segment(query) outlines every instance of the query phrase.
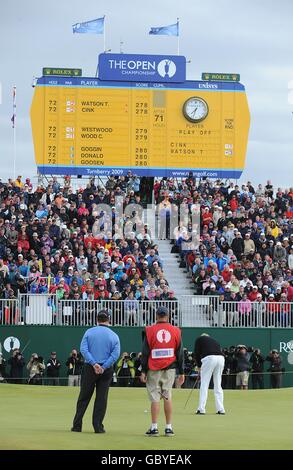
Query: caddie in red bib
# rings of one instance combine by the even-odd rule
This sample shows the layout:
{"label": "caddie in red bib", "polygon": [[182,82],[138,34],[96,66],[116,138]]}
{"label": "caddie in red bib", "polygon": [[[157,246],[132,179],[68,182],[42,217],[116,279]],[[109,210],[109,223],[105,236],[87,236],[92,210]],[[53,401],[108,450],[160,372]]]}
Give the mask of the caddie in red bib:
{"label": "caddie in red bib", "polygon": [[152,326],[146,327],[146,334],[147,340],[150,350],[150,354],[148,360],[148,370],[159,370],[166,369],[176,361],[176,355],[175,353],[180,345],[181,341],[181,331],[176,327],[168,323],[162,323],[160,322]]}
{"label": "caddie in red bib", "polygon": [[156,324],[146,327],[145,336],[142,351],[142,368],[141,381],[145,383],[147,388],[149,397],[151,401],[151,407],[152,421],[151,428],[144,434],[148,436],[155,436],[159,435],[157,424],[160,408],[160,400],[164,399],[164,409],[166,421],[165,435],[169,437],[175,435],[172,427],[172,408],[171,391],[175,380],[176,368],[179,371],[178,384],[182,385],[184,381],[183,348],[181,337],[181,332],[179,328],[170,324],[168,309],[165,307],[159,307],[156,313],[157,320]]}

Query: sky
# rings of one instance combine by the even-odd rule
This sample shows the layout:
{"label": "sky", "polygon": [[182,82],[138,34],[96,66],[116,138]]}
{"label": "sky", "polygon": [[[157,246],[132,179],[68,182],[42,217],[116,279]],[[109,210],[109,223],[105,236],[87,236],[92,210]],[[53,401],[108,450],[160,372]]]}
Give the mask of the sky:
{"label": "sky", "polygon": [[6,2],[0,2],[0,88],[1,92],[0,117],[0,145],[1,177],[6,179],[13,174],[12,86],[17,87],[16,166],[16,175],[35,178],[36,170],[29,114],[33,93],[32,82],[34,77],[41,76],[43,67],[71,67],[82,68],[84,76],[95,76],[98,54],[104,50],[102,35],[72,33],[72,24],[105,16],[106,36],[106,49],[111,49],[112,53],[119,53],[121,41],[124,53],[159,54],[177,55],[177,37],[148,35],[150,27],[168,25],[180,20],[180,54],[187,57],[187,80],[199,80],[202,72],[227,72],[239,73],[246,88],[251,117],[246,167],[239,182],[265,183],[269,178],[275,186],[286,187],[293,186],[293,66],[292,59],[293,37],[293,2],[289,0],[244,0],[207,0],[200,2],[193,0],[151,0],[144,2],[129,0],[51,0],[47,2],[33,0]]}

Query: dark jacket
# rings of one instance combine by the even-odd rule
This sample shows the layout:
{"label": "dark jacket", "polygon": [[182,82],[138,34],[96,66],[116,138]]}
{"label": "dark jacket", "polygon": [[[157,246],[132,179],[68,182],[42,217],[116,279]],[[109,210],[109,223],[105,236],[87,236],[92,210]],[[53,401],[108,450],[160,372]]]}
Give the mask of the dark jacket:
{"label": "dark jacket", "polygon": [[66,363],[67,368],[68,366],[68,375],[81,375],[82,368],[84,363],[82,356],[78,355],[77,357],[70,356],[67,360]]}
{"label": "dark jacket", "polygon": [[249,371],[250,368],[249,357],[248,353],[240,353],[240,352],[236,354],[236,362],[237,360],[236,372],[240,372]]}
{"label": "dark jacket", "polygon": [[255,352],[251,355],[250,360],[250,361],[252,368],[252,372],[263,372],[265,359],[261,354],[256,354]]}
{"label": "dark jacket", "polygon": [[194,348],[194,356],[196,363],[198,367],[201,367],[201,359],[202,359],[207,356],[212,355],[219,355],[223,356],[220,345],[216,340],[209,336],[201,336],[196,340]]}
{"label": "dark jacket", "polygon": [[10,377],[13,378],[22,378],[23,376],[23,369],[25,365],[25,362],[23,356],[20,354],[19,354],[14,357],[12,357],[8,360],[8,364],[11,366],[10,373]]}
{"label": "dark jacket", "polygon": [[59,375],[61,364],[59,360],[57,359],[53,360],[55,359],[50,358],[47,362],[47,377],[59,377]]}
{"label": "dark jacket", "polygon": [[281,372],[282,370],[282,360],[280,356],[278,355],[269,355],[265,360],[270,362],[270,366],[268,370],[270,372]]}

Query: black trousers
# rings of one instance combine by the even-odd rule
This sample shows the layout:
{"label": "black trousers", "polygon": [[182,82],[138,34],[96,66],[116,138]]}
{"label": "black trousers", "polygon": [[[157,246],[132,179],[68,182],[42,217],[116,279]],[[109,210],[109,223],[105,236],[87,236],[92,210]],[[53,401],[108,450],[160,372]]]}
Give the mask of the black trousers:
{"label": "black trousers", "polygon": [[256,388],[263,389],[264,389],[264,376],[262,372],[256,372],[252,373],[252,383],[253,389],[258,389]]}
{"label": "black trousers", "polygon": [[281,388],[282,377],[282,373],[280,372],[275,372],[277,373],[273,373],[270,375],[271,387],[274,388]]}
{"label": "black trousers", "polygon": [[106,411],[109,387],[113,376],[113,368],[106,369],[103,374],[99,375],[95,373],[94,369],[90,364],[85,364],[82,375],[80,392],[77,403],[76,412],[73,423],[73,427],[77,429],[82,429],[82,420],[95,389],[96,389],[96,394],[93,411],[92,422],[95,431],[102,427],[103,421]]}

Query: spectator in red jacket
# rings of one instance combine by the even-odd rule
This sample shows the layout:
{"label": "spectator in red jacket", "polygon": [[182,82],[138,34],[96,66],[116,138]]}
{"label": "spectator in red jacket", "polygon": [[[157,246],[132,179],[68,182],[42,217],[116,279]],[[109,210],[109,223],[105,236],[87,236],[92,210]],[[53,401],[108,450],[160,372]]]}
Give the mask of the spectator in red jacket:
{"label": "spectator in red jacket", "polygon": [[18,250],[20,249],[23,253],[27,253],[30,249],[30,245],[29,240],[28,240],[26,235],[24,233],[18,241],[18,246],[17,244]]}

